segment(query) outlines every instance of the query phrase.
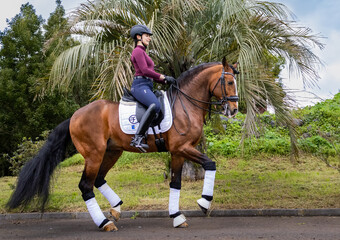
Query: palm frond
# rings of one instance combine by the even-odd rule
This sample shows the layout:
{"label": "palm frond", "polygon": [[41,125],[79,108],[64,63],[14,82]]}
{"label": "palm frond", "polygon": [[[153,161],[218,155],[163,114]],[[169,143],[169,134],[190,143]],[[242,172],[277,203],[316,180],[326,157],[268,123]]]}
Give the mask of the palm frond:
{"label": "palm frond", "polygon": [[50,88],[53,89],[57,87],[65,89],[69,89],[70,86],[75,77],[77,77],[78,81],[81,81],[84,76],[86,76],[91,68],[90,66],[93,62],[98,64],[98,59],[92,57],[98,49],[95,44],[93,40],[77,45],[63,52],[58,56],[53,65],[50,76]]}
{"label": "palm frond", "polygon": [[131,70],[130,54],[132,50],[132,43],[125,43],[121,41],[120,42],[116,42],[104,44],[103,51],[109,54],[104,55],[99,75],[96,79],[96,81],[93,85],[95,92],[93,99],[104,98],[113,99],[117,101],[123,93],[123,88],[131,85],[131,80],[133,77],[133,73]]}

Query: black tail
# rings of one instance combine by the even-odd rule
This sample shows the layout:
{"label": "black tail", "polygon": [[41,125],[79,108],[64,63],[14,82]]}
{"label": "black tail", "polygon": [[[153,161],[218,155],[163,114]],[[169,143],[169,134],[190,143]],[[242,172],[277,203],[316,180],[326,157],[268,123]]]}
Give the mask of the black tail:
{"label": "black tail", "polygon": [[70,131],[69,133],[70,118],[58,125],[48,137],[47,141],[37,155],[24,165],[19,175],[17,186],[6,206],[10,209],[16,208],[20,206],[25,206],[37,195],[42,205],[42,212],[49,195],[49,186],[51,175],[58,164],[64,160],[66,148],[70,140]]}

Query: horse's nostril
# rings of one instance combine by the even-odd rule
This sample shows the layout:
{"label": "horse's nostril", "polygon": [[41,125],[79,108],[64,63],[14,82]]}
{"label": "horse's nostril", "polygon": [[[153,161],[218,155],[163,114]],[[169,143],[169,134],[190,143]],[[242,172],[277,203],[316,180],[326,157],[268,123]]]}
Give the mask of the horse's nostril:
{"label": "horse's nostril", "polygon": [[235,115],[238,111],[238,109],[234,109],[232,112],[232,115]]}

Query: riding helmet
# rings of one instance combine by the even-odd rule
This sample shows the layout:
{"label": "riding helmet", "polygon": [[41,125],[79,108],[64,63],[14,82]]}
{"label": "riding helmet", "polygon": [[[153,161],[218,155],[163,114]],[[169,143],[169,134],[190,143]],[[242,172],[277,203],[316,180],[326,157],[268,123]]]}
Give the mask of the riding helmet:
{"label": "riding helmet", "polygon": [[142,36],[143,33],[146,33],[150,35],[153,35],[150,29],[144,25],[136,25],[131,28],[130,33],[131,38],[135,39],[136,37],[136,35],[138,35]]}

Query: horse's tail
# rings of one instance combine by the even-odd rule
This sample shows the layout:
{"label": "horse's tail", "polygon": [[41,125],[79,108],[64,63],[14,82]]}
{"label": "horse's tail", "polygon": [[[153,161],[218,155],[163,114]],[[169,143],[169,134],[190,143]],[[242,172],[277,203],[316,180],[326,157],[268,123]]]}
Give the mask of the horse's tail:
{"label": "horse's tail", "polygon": [[36,194],[41,202],[42,212],[49,195],[49,187],[51,176],[57,165],[65,159],[66,148],[71,139],[69,130],[70,120],[69,118],[57,126],[48,137],[47,141],[35,157],[34,157],[24,165],[19,175],[17,185],[15,190],[6,206],[10,209],[28,205]]}

